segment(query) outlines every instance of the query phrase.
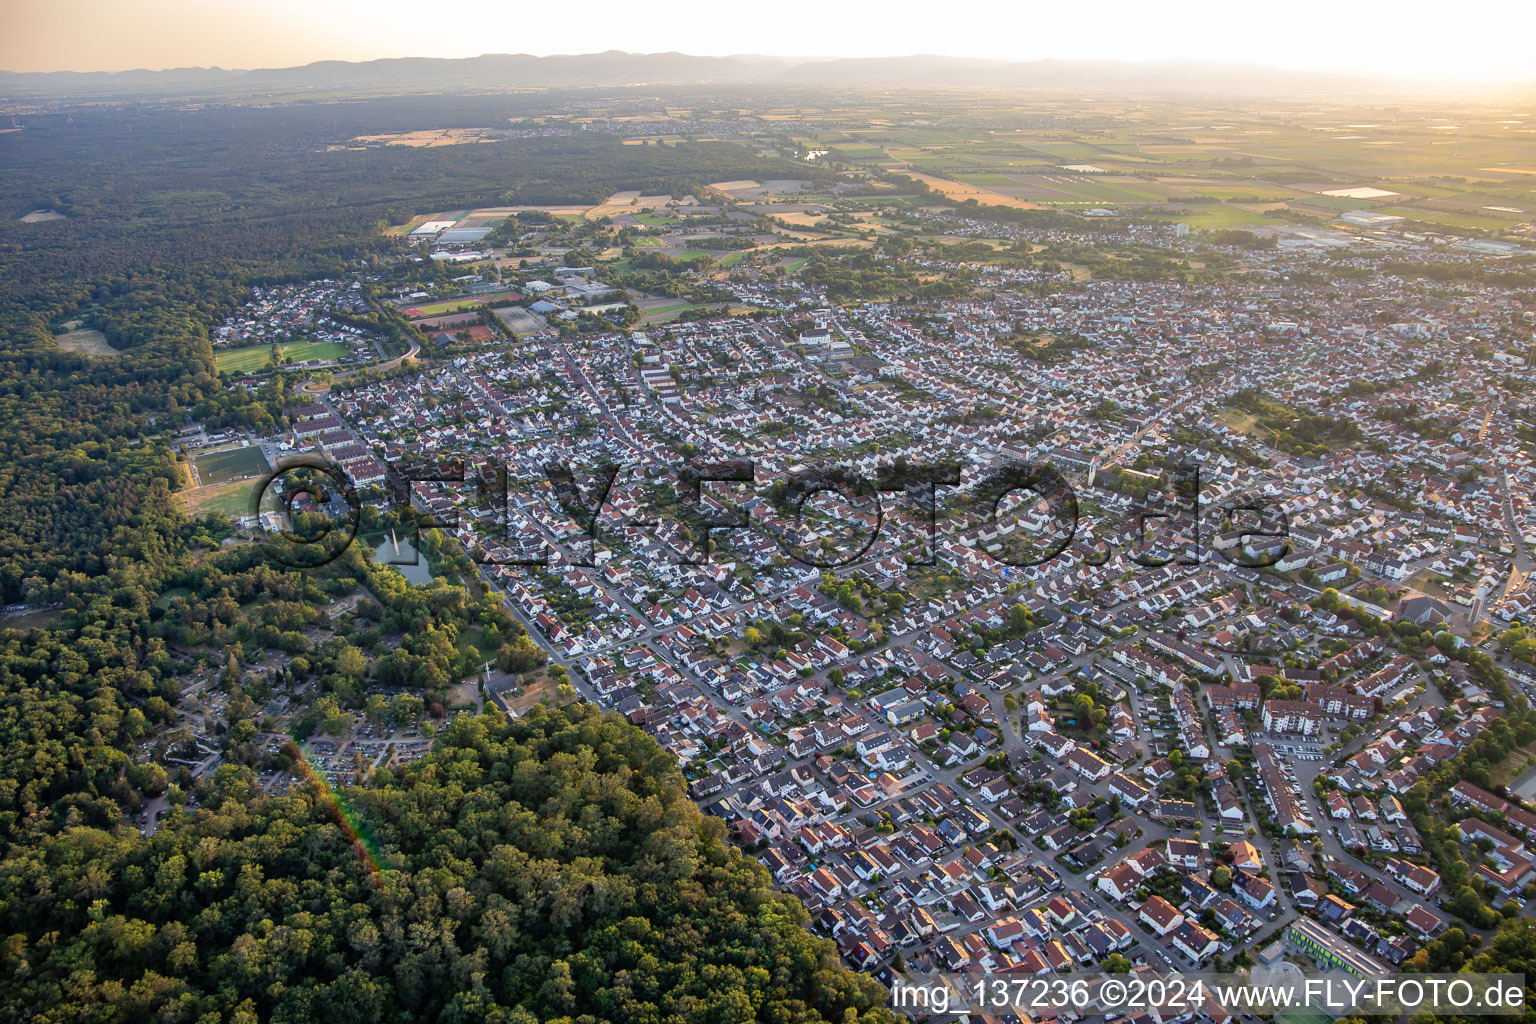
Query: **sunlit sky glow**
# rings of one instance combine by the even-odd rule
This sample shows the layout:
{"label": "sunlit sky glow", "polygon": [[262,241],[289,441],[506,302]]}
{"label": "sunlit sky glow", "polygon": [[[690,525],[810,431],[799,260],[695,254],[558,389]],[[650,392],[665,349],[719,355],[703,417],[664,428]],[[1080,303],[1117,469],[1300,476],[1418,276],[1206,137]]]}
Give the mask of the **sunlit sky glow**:
{"label": "sunlit sky glow", "polygon": [[691,1],[653,3],[619,0],[540,4],[501,0],[260,0],[5,0],[4,31],[0,35],[0,68],[12,71],[286,67],[326,59],[356,60],[406,56],[464,57],[487,53],[584,53],[611,49],[717,55],[745,53],[866,57],[920,53],[1006,59],[1194,59],[1255,62],[1276,67],[1449,80],[1513,82],[1536,80],[1536,4],[1526,0],[1440,5],[1321,2],[1305,0],[1260,5],[1250,0],[1165,4],[1111,0],[1083,3],[977,0],[950,5],[896,0],[886,3],[791,0],[744,4]]}

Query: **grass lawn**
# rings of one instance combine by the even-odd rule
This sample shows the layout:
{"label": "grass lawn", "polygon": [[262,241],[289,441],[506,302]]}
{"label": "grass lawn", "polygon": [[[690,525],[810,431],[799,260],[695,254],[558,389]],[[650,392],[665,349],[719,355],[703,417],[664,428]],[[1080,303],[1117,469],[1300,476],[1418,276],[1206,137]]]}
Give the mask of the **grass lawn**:
{"label": "grass lawn", "polygon": [[7,628],[22,630],[37,628],[45,629],[53,627],[63,616],[64,609],[35,609],[17,613],[9,613],[0,618],[0,624]]}
{"label": "grass lawn", "polygon": [[178,596],[188,598],[192,597],[192,591],[184,587],[175,587],[163,591],[155,603],[157,607],[164,609],[169,607],[170,603],[173,598]]}
{"label": "grass lawn", "polygon": [[470,660],[477,668],[486,661],[494,659],[499,651],[497,645],[489,641],[484,630],[479,628],[471,628],[460,632],[456,640],[456,647],[459,652],[469,655]]}
{"label": "grass lawn", "polygon": [[203,486],[184,492],[189,517],[212,511],[220,511],[233,518],[249,514],[251,510],[252,492],[257,482],[249,480],[233,480],[222,483]]}
{"label": "grass lawn", "polygon": [[702,307],[692,303],[683,303],[660,307],[642,311],[642,319],[644,323],[650,324],[664,322],[673,319],[687,311]]}
{"label": "grass lawn", "polygon": [[[216,350],[216,369],[221,372],[240,374],[256,372],[270,367],[270,345],[253,345],[237,348]],[[326,360],[336,360],[350,353],[350,347],[338,343],[322,342],[295,342],[281,345],[280,351],[284,358],[299,363],[317,359]]]}
{"label": "grass lawn", "polygon": [[1257,421],[1257,417],[1243,409],[1230,407],[1219,410],[1215,417],[1234,432],[1245,434],[1249,433]]}
{"label": "grass lawn", "polygon": [[64,350],[93,356],[116,355],[120,352],[111,346],[103,334],[99,331],[88,329],[75,329],[55,336],[54,341]]}
{"label": "grass lawn", "polygon": [[193,459],[200,484],[204,486],[221,484],[234,480],[249,478],[266,472],[269,466],[259,447],[249,446],[225,449],[197,456]]}
{"label": "grass lawn", "polygon": [[1449,596],[1444,585],[1445,577],[1428,569],[1422,569],[1404,581],[1405,586],[1413,588],[1443,599]]}
{"label": "grass lawn", "polygon": [[750,252],[749,250],[739,250],[728,255],[718,262],[721,268],[729,268],[734,266],[746,259]]}

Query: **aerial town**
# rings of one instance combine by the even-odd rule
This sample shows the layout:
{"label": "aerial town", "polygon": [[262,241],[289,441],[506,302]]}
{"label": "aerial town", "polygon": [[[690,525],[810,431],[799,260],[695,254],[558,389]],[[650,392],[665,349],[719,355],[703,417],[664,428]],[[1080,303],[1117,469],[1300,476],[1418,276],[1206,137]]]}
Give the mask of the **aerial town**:
{"label": "aerial town", "polygon": [[[714,201],[623,193],[610,198],[602,227],[632,254],[615,263],[591,222],[516,211],[421,220],[400,266],[317,288],[258,294],[219,337],[237,345],[373,294],[411,348],[380,371],[308,388],[269,434],[215,444],[279,468],[292,455],[323,456],[345,473],[375,527],[367,546],[423,587],[445,571],[500,597],[547,659],[533,672],[484,671],[461,687],[472,706],[518,716],[537,700],[587,699],[647,729],[684,767],[693,797],[801,901],[850,966],[886,979],[901,971],[1047,974],[1107,965],[1195,971],[1293,958],[1369,976],[1409,962],[1452,925],[1477,935],[1452,898],[1468,885],[1505,915],[1522,914],[1536,878],[1536,786],[1506,777],[1458,780],[1429,806],[1407,806],[1408,792],[1501,723],[1506,697],[1488,670],[1536,698],[1530,547],[1536,539],[1531,293],[1478,281],[1506,249],[1359,224],[1278,233],[1278,245],[1191,236],[1186,225],[1107,224],[1103,236],[999,223],[958,208],[883,212],[875,249],[897,273],[965,286],[927,299],[855,301],[826,277],[802,277],[816,250],[773,251],[782,197],[802,196],[808,181],[713,185]],[[434,724],[399,690],[391,710],[320,730],[306,742],[307,758],[336,783],[426,753]],[[1100,278],[1040,253],[1125,242],[1184,266],[1198,258],[1241,271],[1225,281]],[[1075,517],[1064,527],[1041,494],[985,494],[989,473],[1022,464],[1048,467],[1072,488]],[[214,665],[190,682],[179,711],[191,742],[185,762],[211,772],[219,757],[199,724],[218,709]],[[633,275],[645,239],[670,248],[672,272],[705,302],[645,295]],[[1384,272],[1384,261],[1407,258],[1462,274],[1437,284]],[[846,485],[946,464],[957,471],[936,485]],[[729,242],[750,255],[722,270],[686,251]],[[282,530],[279,504],[236,513],[243,530]],[[318,341],[387,349],[353,322]],[[852,476],[806,485],[808,467],[832,463]],[[698,470],[741,459],[746,476]],[[306,492],[288,512],[318,508]]]}
{"label": "aerial town", "polygon": [[823,3],[740,9],[600,3],[541,19],[510,5],[128,3],[80,15],[70,4],[17,4],[0,48],[0,1024],[1372,1024],[1536,1024],[1536,119],[1536,5],[1507,3],[1430,20],[1367,8],[984,4],[953,12]]}

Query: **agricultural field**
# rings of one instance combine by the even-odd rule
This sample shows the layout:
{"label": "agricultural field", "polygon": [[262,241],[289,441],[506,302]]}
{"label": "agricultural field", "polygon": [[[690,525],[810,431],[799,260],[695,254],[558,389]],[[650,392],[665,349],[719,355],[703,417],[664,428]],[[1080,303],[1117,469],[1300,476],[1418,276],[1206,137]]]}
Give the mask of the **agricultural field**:
{"label": "agricultural field", "polygon": [[1439,225],[1467,229],[1497,231],[1530,220],[1529,215],[1523,217],[1504,214],[1469,211],[1453,212],[1427,207],[1394,206],[1382,208],[1377,212],[1405,217],[1410,220]]}
{"label": "agricultural field", "polygon": [[[214,350],[217,371],[238,374],[258,372],[269,368],[271,360],[271,345],[254,345]],[[284,359],[297,364],[313,360],[334,361],[350,354],[351,350],[348,346],[330,342],[291,342],[279,346],[279,350]]]}
{"label": "agricultural field", "polygon": [[521,212],[533,211],[550,213],[555,216],[580,220],[592,206],[583,204],[535,205],[515,205],[443,211],[415,216],[405,223],[391,226],[384,230],[386,234],[397,235],[406,234],[429,222],[449,223],[456,228],[487,228],[496,226],[510,215]]}
{"label": "agricultural field", "polygon": [[1196,114],[1151,103],[1129,107],[1107,99],[1090,111],[1097,127],[1064,136],[1060,127],[1029,127],[1060,120],[1059,105],[1043,100],[1009,110],[976,109],[977,125],[1014,120],[1020,127],[967,128],[956,120],[939,126],[870,116],[863,125],[806,134],[795,141],[849,164],[876,162],[885,169],[912,178],[956,201],[1074,211],[1089,206],[1117,207],[1126,214],[1186,222],[1202,228],[1286,226],[1285,205],[1323,220],[1350,210],[1392,208],[1389,212],[1429,224],[1492,235],[1532,231],[1536,218],[1530,158],[1536,130],[1520,112],[1431,116],[1395,108],[1377,114],[1323,104],[1282,115],[1272,112]]}
{"label": "agricultural field", "polygon": [[1277,223],[1262,212],[1247,209],[1241,206],[1213,203],[1192,206],[1187,208],[1167,209],[1152,208],[1138,211],[1139,215],[1176,223],[1188,223],[1192,228],[1205,229],[1245,228]]}
{"label": "agricultural field", "polygon": [[883,160],[885,156],[884,149],[877,145],[865,143],[832,143],[831,153],[837,158],[851,162],[866,162],[874,160]]}
{"label": "agricultural field", "polygon": [[[385,229],[385,234],[396,236],[407,235],[421,226],[437,218],[429,214],[422,214],[414,217],[410,220],[402,224],[392,225]],[[446,216],[439,219],[447,219]]]}
{"label": "agricultural field", "polygon": [[[766,122],[793,121],[792,131],[759,140],[769,151],[792,157],[811,150],[821,166],[891,175],[833,189],[821,169],[802,177],[722,180],[694,188],[693,198],[637,188],[610,193],[598,206],[538,207],[570,221],[607,215],[652,231],[632,244],[686,259],[709,257],[719,272],[750,263],[751,253],[804,244],[868,245],[843,227],[888,233],[909,227],[887,215],[893,206],[918,207],[934,202],[895,183],[903,176],[953,200],[1074,215],[1104,207],[1124,218],[1186,224],[1197,230],[1291,228],[1299,222],[1323,225],[1352,210],[1388,211],[1426,228],[1499,237],[1536,234],[1536,197],[1529,154],[1535,130],[1521,116],[1458,112],[1453,120],[1399,106],[1376,112],[1320,102],[1286,111],[1207,109],[1105,98],[1065,111],[1060,100],[1043,99],[971,105],[960,99],[941,112],[851,102],[822,110],[789,110],[760,113]],[[726,197],[742,212],[769,216],[779,221],[780,242],[765,241],[752,251],[717,252],[699,248],[688,223],[693,215],[714,213]],[[519,208],[508,206],[422,215],[466,227],[488,227]],[[480,308],[481,298],[427,302],[403,311],[415,320]],[[870,210],[862,222],[833,229],[825,214]],[[533,325],[519,322],[513,330],[525,335]],[[613,249],[601,261],[619,259]]]}
{"label": "agricultural field", "polygon": [[984,188],[934,176],[929,174],[911,171],[903,171],[906,176],[927,185],[932,189],[950,199],[963,202],[968,199],[975,199],[979,203],[990,205],[1027,209],[1040,209],[1039,205]]}
{"label": "agricultural field", "polygon": [[425,148],[501,141],[481,129],[443,128],[359,136],[350,141],[355,145],[377,145],[402,146],[414,148]]}
{"label": "agricultural field", "polygon": [[1010,188],[1020,184],[1019,179],[1006,174],[996,173],[958,173],[952,176],[960,182],[986,188]]}
{"label": "agricultural field", "polygon": [[1232,184],[1200,184],[1192,186],[1192,191],[1198,195],[1222,201],[1256,202],[1274,202],[1295,199],[1305,194],[1294,189],[1261,182],[1245,182]]}
{"label": "agricultural field", "polygon": [[553,216],[576,220],[582,219],[589,210],[593,208],[590,204],[531,204],[496,207],[480,208],[466,212],[462,221],[456,226],[465,227],[490,227],[511,214],[525,212],[545,212]]}

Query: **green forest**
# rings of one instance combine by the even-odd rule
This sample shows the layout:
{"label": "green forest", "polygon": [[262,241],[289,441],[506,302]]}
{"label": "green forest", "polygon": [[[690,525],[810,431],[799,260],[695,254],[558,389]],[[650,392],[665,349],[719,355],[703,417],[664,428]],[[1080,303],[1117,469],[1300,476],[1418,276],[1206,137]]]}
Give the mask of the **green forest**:
{"label": "green forest", "polygon": [[[282,797],[260,793],[259,771],[295,767],[295,748],[265,749],[261,705],[277,697],[312,702],[303,728],[324,731],[353,713],[437,720],[444,688],[469,668],[466,633],[514,672],[543,658],[497,601],[454,582],[412,588],[354,548],[319,572],[281,570],[249,544],[225,544],[231,524],[217,512],[188,521],[174,495],[182,479],[167,432],[191,420],[215,429],[269,426],[299,401],[278,380],[254,390],[226,387],[215,371],[209,334],[256,286],[332,276],[403,246],[379,228],[417,212],[484,202],[587,202],[620,188],[683,192],[702,180],[783,173],[785,166],[732,143],[635,148],[611,138],[543,138],[496,146],[349,149],[341,144],[361,133],[486,120],[480,101],[429,98],[257,107],[86,106],[28,117],[27,129],[0,135],[0,600],[39,609],[0,628],[0,1021],[784,1021],[888,1020],[878,987],[841,967],[831,945],[808,934],[803,908],[769,890],[765,875],[689,803],[675,766],[641,730],[589,708],[536,709],[516,724],[470,716],[443,721],[433,754],[397,773],[381,769],[352,791],[334,794],[318,778]],[[202,780],[146,762],[137,749],[178,749],[191,741],[175,724],[182,678],[202,673],[227,702],[215,728],[223,765]],[[97,359],[58,349],[51,334],[73,318],[101,331],[121,355]],[[172,807],[149,839],[127,819],[153,796]],[[58,210],[66,219],[26,225],[16,218],[36,207]],[[362,681],[397,691],[364,702]],[[346,597],[356,608],[336,619],[324,609]],[[275,670],[259,661],[274,650],[288,660]],[[503,118],[522,100],[498,98]]]}
{"label": "green forest", "polygon": [[804,908],[770,888],[762,866],[725,842],[723,822],[700,816],[670,755],[641,731],[586,704],[563,710],[540,706],[522,719],[460,717],[445,727],[431,756],[366,788],[335,795],[317,783],[282,798],[258,797],[250,771],[221,768],[213,793],[196,818],[179,814],[149,840],[133,832],[78,825],[63,829],[3,864],[5,1008],[39,1007],[35,1020],[346,1021],[410,1020],[469,1021],[777,1022],[890,1020],[879,986],[842,968],[832,943],[809,935]]}

